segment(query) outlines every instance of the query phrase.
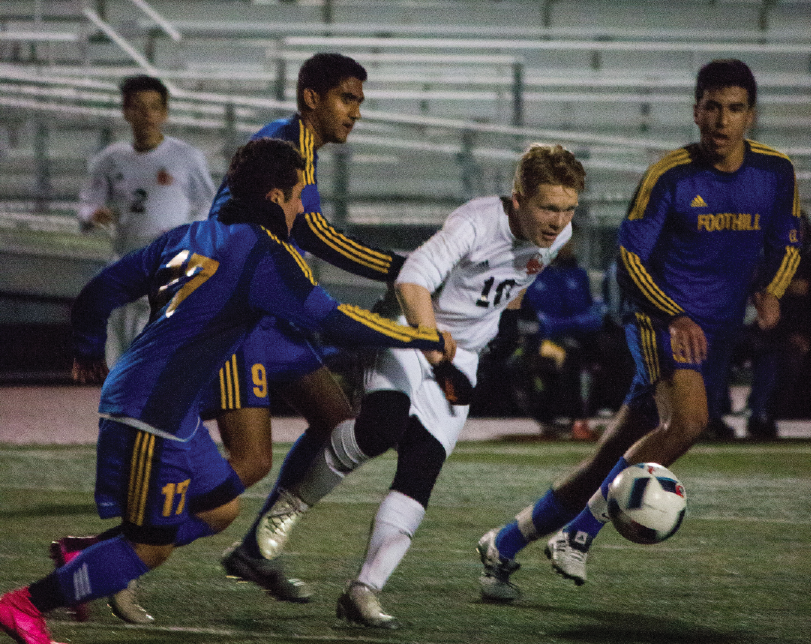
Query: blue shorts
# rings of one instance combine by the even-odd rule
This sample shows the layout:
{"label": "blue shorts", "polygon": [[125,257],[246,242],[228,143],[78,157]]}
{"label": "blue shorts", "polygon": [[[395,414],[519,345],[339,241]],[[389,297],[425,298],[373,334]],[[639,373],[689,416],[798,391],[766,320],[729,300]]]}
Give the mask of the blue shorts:
{"label": "blue shorts", "polygon": [[711,413],[715,404],[714,399],[726,391],[728,371],[739,325],[734,325],[711,332],[702,327],[708,344],[707,359],[701,363],[684,362],[675,356],[672,350],[670,334],[667,326],[659,323],[643,313],[636,313],[634,320],[625,324],[625,331],[627,343],[636,365],[636,372],[624,403],[633,406],[646,405],[650,408],[656,383],[671,376],[677,369],[689,369],[697,371],[702,374],[707,392]]}
{"label": "blue shorts", "polygon": [[[170,535],[163,543],[172,543],[178,526],[192,515],[224,505],[240,495],[245,490],[236,473],[219,451],[208,430],[201,423],[192,437],[186,442],[161,437],[104,417],[101,422],[97,447],[97,465],[95,495],[98,512],[101,518],[121,517],[124,522],[157,534]],[[191,416],[189,422],[200,422],[195,416]]]}
{"label": "blue shorts", "polygon": [[269,385],[293,382],[321,367],[323,363],[319,355],[302,334],[282,321],[264,318],[222,368],[203,396],[200,408],[202,419],[214,418],[223,411],[252,407],[268,407],[270,403]]}

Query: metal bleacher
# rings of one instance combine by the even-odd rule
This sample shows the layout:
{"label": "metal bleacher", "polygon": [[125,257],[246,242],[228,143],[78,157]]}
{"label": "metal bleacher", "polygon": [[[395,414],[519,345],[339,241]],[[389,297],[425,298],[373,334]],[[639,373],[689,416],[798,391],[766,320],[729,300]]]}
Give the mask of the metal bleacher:
{"label": "metal bleacher", "polygon": [[[478,194],[508,191],[516,154],[531,140],[559,141],[576,151],[588,170],[588,185],[577,216],[584,229],[582,257],[589,267],[600,270],[610,257],[614,231],[643,169],[665,151],[696,137],[691,117],[692,89],[696,70],[711,58],[738,57],[750,63],[760,84],[758,123],[751,136],[785,151],[794,159],[803,200],[811,190],[811,0],[613,0],[385,0],[194,0],[4,0],[0,5],[0,253],[5,264],[0,279],[0,324],[43,319],[64,323],[65,312],[35,302],[67,302],[110,255],[104,234],[79,235],[73,214],[88,158],[109,141],[130,137],[121,115],[117,84],[123,76],[139,72],[160,76],[172,89],[169,131],[203,149],[218,182],[233,148],[263,123],[295,110],[295,81],[299,64],[316,51],[340,51],[358,59],[369,71],[362,119],[346,146],[328,146],[319,152],[319,180],[327,214],[336,224],[377,243],[409,250],[438,226],[453,207]],[[367,304],[377,289],[317,263],[320,279],[338,295]]]}

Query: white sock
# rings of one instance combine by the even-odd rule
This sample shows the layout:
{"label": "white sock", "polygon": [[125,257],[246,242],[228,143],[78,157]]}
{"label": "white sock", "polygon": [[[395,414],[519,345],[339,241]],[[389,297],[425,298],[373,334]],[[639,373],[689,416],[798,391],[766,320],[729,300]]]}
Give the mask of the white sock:
{"label": "white sock", "polygon": [[381,590],[409,549],[413,535],[424,517],[425,509],[419,502],[397,491],[390,491],[380,505],[374,521],[365,559],[357,580],[377,591]]}
{"label": "white sock", "polygon": [[335,488],[347,474],[369,459],[359,448],[354,435],[354,418],[340,423],[334,428],[329,442],[318,454],[302,480],[291,491],[309,506],[313,505]]}

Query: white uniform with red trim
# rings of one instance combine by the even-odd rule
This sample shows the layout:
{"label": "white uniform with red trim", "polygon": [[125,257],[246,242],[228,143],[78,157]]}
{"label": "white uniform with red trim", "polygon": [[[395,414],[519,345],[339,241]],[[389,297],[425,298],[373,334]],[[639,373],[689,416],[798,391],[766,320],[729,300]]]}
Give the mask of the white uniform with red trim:
{"label": "white uniform with red trim", "polygon": [[91,160],[89,166],[89,178],[81,192],[78,216],[81,222],[89,223],[94,211],[101,207],[109,207],[114,214],[113,250],[119,256],[146,245],[163,233],[179,225],[193,221],[206,219],[215,191],[205,157],[201,151],[174,137],[166,136],[157,147],[147,152],[137,152],[129,142],[119,142],[108,146]]}
{"label": "white uniform with red trim", "polygon": [[[457,352],[453,362],[475,387],[479,353],[497,334],[501,313],[535,278],[538,273],[555,258],[559,250],[571,237],[571,223],[564,229],[550,248],[539,248],[530,242],[517,239],[510,229],[502,197],[491,196],[472,200],[451,213],[442,229],[409,256],[398,276],[397,282],[418,284],[431,292],[438,329],[449,331],[457,342]],[[404,392],[411,400],[411,414],[417,416],[423,425],[443,446],[448,456],[452,451],[467,417],[469,406],[450,406],[433,376],[431,368],[421,351],[395,349],[381,351],[373,370],[367,375],[366,392],[394,389]]]}

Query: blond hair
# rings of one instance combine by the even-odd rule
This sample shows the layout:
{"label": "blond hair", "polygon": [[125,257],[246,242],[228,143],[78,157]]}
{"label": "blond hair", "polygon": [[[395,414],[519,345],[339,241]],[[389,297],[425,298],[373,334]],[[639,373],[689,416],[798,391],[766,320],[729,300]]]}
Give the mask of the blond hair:
{"label": "blond hair", "polygon": [[560,185],[580,192],[584,189],[585,181],[585,172],[582,165],[569,150],[558,144],[547,144],[533,143],[523,154],[516,169],[513,186],[513,192],[522,197],[532,197],[537,191],[541,184]]}

